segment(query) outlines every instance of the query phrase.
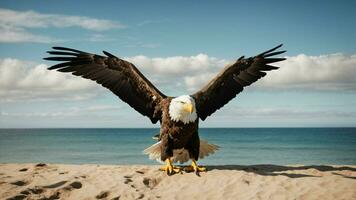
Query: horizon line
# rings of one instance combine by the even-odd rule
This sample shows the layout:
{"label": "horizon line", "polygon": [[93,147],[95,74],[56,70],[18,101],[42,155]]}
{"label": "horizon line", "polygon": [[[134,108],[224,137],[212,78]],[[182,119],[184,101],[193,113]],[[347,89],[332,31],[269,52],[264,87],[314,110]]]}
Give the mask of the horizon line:
{"label": "horizon line", "polygon": [[[160,127],[25,127],[15,128],[11,127],[7,128],[0,127],[0,131],[2,129],[160,129]],[[294,126],[290,127],[201,127],[198,129],[257,129],[262,128],[260,129],[267,128],[282,128],[280,129],[287,128],[356,128],[356,126],[297,126],[293,127]]]}

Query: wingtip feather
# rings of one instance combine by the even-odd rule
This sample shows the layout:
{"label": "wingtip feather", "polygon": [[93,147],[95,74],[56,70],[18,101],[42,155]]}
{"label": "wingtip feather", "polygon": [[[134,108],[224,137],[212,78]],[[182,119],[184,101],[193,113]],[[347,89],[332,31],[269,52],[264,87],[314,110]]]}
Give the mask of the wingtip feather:
{"label": "wingtip feather", "polygon": [[270,53],[283,46],[283,44],[281,44],[277,45],[277,46],[262,53],[258,55],[257,56],[257,57],[264,56],[269,53]]}
{"label": "wingtip feather", "polygon": [[269,53],[264,55],[264,57],[269,57],[277,55],[282,54],[286,52],[286,50],[282,50],[284,51],[278,51]]}
{"label": "wingtip feather", "polygon": [[104,54],[109,57],[117,58],[117,57],[110,53],[106,51],[103,51]]}
{"label": "wingtip feather", "polygon": [[85,52],[70,48],[64,47],[63,47],[56,46],[52,47],[52,49],[64,51],[70,51],[78,53],[85,53]]}

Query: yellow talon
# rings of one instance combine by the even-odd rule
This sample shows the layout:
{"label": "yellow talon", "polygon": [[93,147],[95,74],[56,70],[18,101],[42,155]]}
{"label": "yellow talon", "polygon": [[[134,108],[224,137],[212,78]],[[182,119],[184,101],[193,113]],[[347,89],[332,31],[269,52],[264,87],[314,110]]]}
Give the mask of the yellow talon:
{"label": "yellow talon", "polygon": [[192,159],[192,166],[195,172],[198,172],[196,171],[201,172],[205,172],[206,170],[206,168],[204,167],[199,167],[194,159],[193,161]]}
{"label": "yellow talon", "polygon": [[206,168],[204,167],[199,167],[194,159],[193,161],[192,159],[192,163],[191,166],[188,166],[184,168],[184,170],[190,172],[194,171],[198,176],[199,174],[199,172],[206,172]]}
{"label": "yellow talon", "polygon": [[165,171],[168,175],[171,175],[175,173],[178,173],[182,170],[179,167],[173,166],[170,158],[167,158],[166,161],[166,165],[161,167],[160,168],[161,171]]}

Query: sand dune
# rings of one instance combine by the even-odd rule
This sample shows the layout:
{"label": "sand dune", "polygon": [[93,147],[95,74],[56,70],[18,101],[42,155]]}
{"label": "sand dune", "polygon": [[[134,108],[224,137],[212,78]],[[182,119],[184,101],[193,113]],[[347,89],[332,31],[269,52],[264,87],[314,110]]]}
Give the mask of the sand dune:
{"label": "sand dune", "polygon": [[356,166],[293,166],[259,165],[241,166],[237,165],[225,166],[208,166],[209,171],[198,176],[193,173],[185,173],[169,176],[158,170],[158,166],[144,166],[134,165],[126,166],[104,165],[86,165],[28,164],[0,164],[0,199],[92,199],[216,199],[336,199],[356,199]]}

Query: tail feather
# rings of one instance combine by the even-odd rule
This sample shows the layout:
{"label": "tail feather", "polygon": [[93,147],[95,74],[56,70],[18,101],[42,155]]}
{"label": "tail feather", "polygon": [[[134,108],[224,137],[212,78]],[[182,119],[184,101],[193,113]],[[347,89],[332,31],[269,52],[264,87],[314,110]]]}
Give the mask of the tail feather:
{"label": "tail feather", "polygon": [[215,153],[215,151],[217,151],[220,147],[217,145],[208,143],[208,142],[204,140],[200,140],[200,151],[199,158],[201,159],[205,157],[210,155],[211,154]]}
{"label": "tail feather", "polygon": [[[220,147],[217,145],[208,143],[208,142],[204,140],[200,140],[200,143],[199,158],[202,159],[205,157],[215,153]],[[161,148],[160,150],[161,141],[159,141],[151,146],[144,150],[143,153],[148,155],[150,159],[155,160],[156,160],[161,163]],[[178,162],[181,164],[186,162],[189,161],[189,154],[187,150],[183,149],[177,149],[173,151],[173,153],[172,162],[176,163]]]}
{"label": "tail feather", "polygon": [[160,159],[161,153],[160,147],[161,141],[158,142],[147,148],[143,151],[143,153],[149,155],[149,159],[157,159],[155,160]]}

